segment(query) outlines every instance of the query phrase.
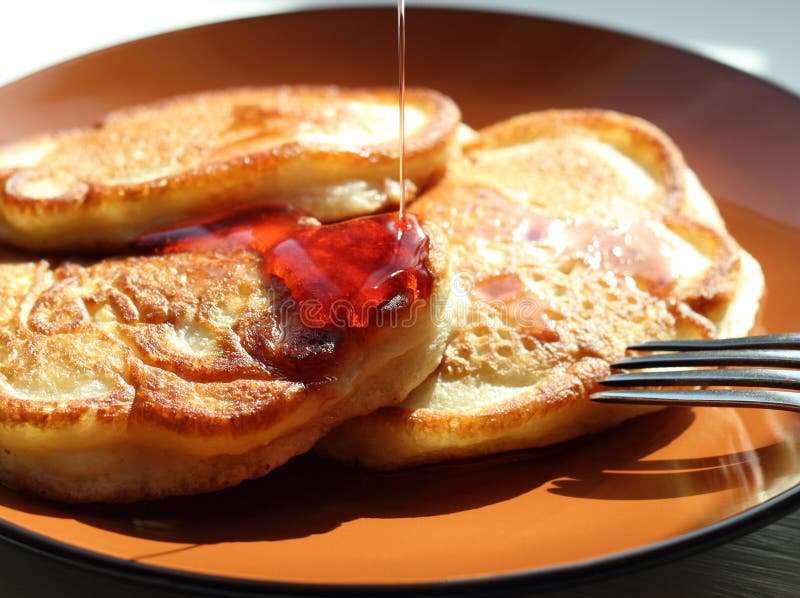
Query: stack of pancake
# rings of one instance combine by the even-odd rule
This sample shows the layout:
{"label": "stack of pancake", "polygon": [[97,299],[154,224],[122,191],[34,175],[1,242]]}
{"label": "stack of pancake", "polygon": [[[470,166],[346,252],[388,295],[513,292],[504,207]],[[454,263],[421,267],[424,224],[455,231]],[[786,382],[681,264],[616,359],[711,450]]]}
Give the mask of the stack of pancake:
{"label": "stack of pancake", "polygon": [[[377,469],[392,469],[554,443],[598,431],[653,408],[593,404],[588,398],[629,344],[649,339],[745,335],[754,323],[764,285],[759,265],[729,236],[714,204],[665,133],[636,118],[600,110],[548,111],[514,117],[476,133],[461,123],[455,102],[431,90],[411,90],[406,97],[406,190],[415,201],[409,206],[427,236],[420,259],[431,284],[430,296],[410,295],[400,288],[376,308],[382,317],[309,325],[291,296],[292,272],[269,271],[252,243],[183,244],[175,251],[137,252],[144,234],[204,223],[214,216],[259,209],[262,218],[293,218],[297,228],[342,236],[335,257],[344,269],[368,249],[349,219],[394,209],[399,195],[396,91],[282,86],[197,94],[112,113],[97,127],[38,136],[0,148],[0,241],[36,255],[7,251],[0,266],[0,481],[10,486],[69,502],[128,501],[217,490],[266,473],[313,447],[324,456]],[[317,264],[295,265],[307,277]]]}

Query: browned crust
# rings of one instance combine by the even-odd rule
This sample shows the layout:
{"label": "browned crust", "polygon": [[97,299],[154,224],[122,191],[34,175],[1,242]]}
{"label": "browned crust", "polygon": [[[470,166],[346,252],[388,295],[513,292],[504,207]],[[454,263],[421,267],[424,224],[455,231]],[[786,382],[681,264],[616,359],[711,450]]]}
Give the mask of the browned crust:
{"label": "browned crust", "polygon": [[506,147],[542,137],[557,135],[576,128],[590,133],[602,141],[608,143],[645,168],[664,190],[655,216],[660,215],[666,225],[684,238],[689,238],[711,261],[711,267],[705,271],[702,277],[686,288],[679,298],[703,315],[713,316],[718,307],[730,298],[736,287],[740,248],[734,239],[724,230],[716,230],[688,216],[687,211],[689,201],[686,180],[687,166],[679,149],[661,129],[643,119],[609,110],[587,109],[549,110],[516,116],[481,130],[477,139],[465,148],[466,152]]}
{"label": "browned crust", "polygon": [[684,214],[668,215],[664,220],[669,228],[684,238],[691,238],[695,244],[710,260],[711,265],[696,282],[679,297],[697,312],[715,320],[715,312],[721,305],[730,300],[736,290],[739,270],[741,263],[741,249],[736,241],[725,232],[716,230],[692,220]]}
{"label": "browned crust", "polygon": [[[79,180],[64,194],[58,197],[39,199],[30,197],[21,192],[19,182],[32,172],[31,167],[0,169],[0,212],[3,216],[0,228],[0,239],[22,248],[38,250],[84,250],[113,247],[113,243],[121,244],[149,228],[164,226],[177,220],[218,214],[221,206],[234,201],[236,207],[277,200],[263,195],[253,188],[255,181],[288,168],[298,168],[305,164],[317,173],[333,168],[345,172],[356,172],[366,180],[382,180],[388,168],[399,159],[398,143],[393,140],[384,143],[347,146],[290,139],[261,151],[252,151],[226,159],[213,159],[177,172],[138,183],[109,185],[96,180]],[[417,172],[418,182],[422,184],[443,164],[447,147],[453,144],[460,119],[459,109],[452,100],[434,90],[409,88],[406,95],[407,105],[418,108],[428,116],[423,128],[406,137],[406,159],[409,173]],[[396,101],[396,90],[389,88],[351,88],[300,86],[285,86],[269,88],[238,88],[181,96],[149,105],[122,110],[109,114],[100,125],[100,132],[106,123],[123,124],[145,110],[169,110],[190,101],[202,106],[204,102],[249,94],[272,98],[285,94],[304,97],[322,106],[334,99],[357,99],[378,102]],[[128,204],[141,205],[170,202],[173,196],[200,193],[188,211],[162,216],[158,222],[150,222],[148,227],[132,230],[104,215],[104,211]],[[102,229],[102,236],[94,237],[92,231],[70,236],[59,217],[78,213]],[[18,143],[53,141],[76,135],[96,134],[97,130],[81,129],[28,139]],[[38,236],[18,224],[26,220],[36,223],[35,229],[47,230],[47,236]],[[14,149],[12,145],[0,149],[0,153]],[[137,125],[134,120],[129,127],[134,130]],[[121,148],[128,153],[136,148]],[[149,146],[144,151],[156,151]]]}
{"label": "browned crust", "polygon": [[61,401],[37,401],[4,396],[0,396],[0,424],[7,426],[31,426],[45,430],[62,430],[72,427],[85,417],[89,417],[104,425],[127,420],[134,392],[126,390],[119,390],[101,398],[65,404]]}
{"label": "browned crust", "polygon": [[[318,451],[324,455],[376,469],[392,469],[560,442],[588,433],[593,433],[649,410],[645,408],[616,407],[594,404],[587,398],[610,372],[607,360],[622,357],[601,352],[604,358],[578,356],[577,361],[561,363],[534,386],[520,389],[513,399],[464,409],[416,408],[399,405],[382,408],[367,416],[346,422],[318,444]],[[666,307],[675,318],[675,335],[687,330],[693,335],[713,335],[716,312],[733,297],[738,283],[741,249],[725,230],[699,222],[689,215],[686,177],[687,169],[680,151],[664,133],[646,121],[609,111],[593,110],[554,110],[518,116],[482,130],[477,140],[465,147],[467,159],[472,151],[489,151],[531,141],[542,136],[559,135],[576,127],[615,147],[639,164],[643,164],[664,190],[651,214],[675,233],[691,242],[712,264],[697,280],[688,281],[666,298]],[[466,200],[460,195],[442,197],[435,192],[422,198],[420,206],[423,210],[440,207],[439,215],[446,219],[448,202]],[[460,189],[458,180],[453,181],[446,178],[442,184],[447,189]],[[468,234],[461,230],[455,240]]]}
{"label": "browned crust", "polygon": [[[234,180],[245,174],[264,172],[274,168],[278,164],[303,155],[308,161],[325,160],[342,161],[354,167],[368,168],[396,161],[399,155],[398,146],[395,142],[360,146],[356,149],[341,148],[331,144],[314,144],[293,142],[287,142],[263,152],[254,152],[228,160],[211,162],[150,181],[128,185],[108,185],[83,180],[80,189],[75,189],[68,195],[45,199],[36,199],[16,194],[14,187],[6,188],[1,197],[4,203],[19,210],[38,213],[66,211],[79,204],[88,207],[109,202],[155,201],[181,188],[194,187],[201,188],[220,181],[221,177]],[[411,162],[426,154],[439,150],[447,144],[459,121],[459,112],[452,100],[432,90],[411,88],[406,91],[406,102],[410,105],[422,105],[432,118],[423,130],[406,138],[405,153],[406,159]],[[388,88],[368,88],[341,90],[335,87],[318,88],[301,86],[278,88],[291,93],[319,93],[321,102],[329,94],[347,98],[367,94],[377,97],[396,96],[396,91]],[[244,91],[257,91],[259,88],[233,88],[219,92],[181,96],[155,103],[152,107],[166,107],[190,98],[210,97]],[[24,170],[10,169],[2,173],[1,183],[5,183],[14,175]],[[122,119],[127,112],[135,109],[112,112],[106,119]],[[65,134],[80,133],[84,130],[75,130]]]}
{"label": "browned crust", "polygon": [[[60,501],[75,503],[98,502],[122,503],[180,495],[190,495],[224,489],[248,479],[263,476],[296,455],[308,451],[316,441],[344,420],[370,412],[390,401],[402,399],[414,383],[435,367],[438,360],[437,351],[412,350],[410,356],[404,355],[391,361],[387,367],[401,375],[385,380],[380,373],[365,380],[362,389],[347,396],[337,397],[321,406],[317,417],[301,426],[290,430],[273,441],[241,454],[221,454],[203,457],[137,446],[132,443],[107,453],[110,463],[98,482],[85,474],[73,480],[38,466],[35,453],[31,464],[29,455],[15,455],[10,451],[0,452],[0,478],[9,486]],[[86,455],[89,459],[98,454],[87,448]]]}
{"label": "browned crust", "polygon": [[[552,444],[566,441],[585,434],[595,433],[635,416],[659,409],[651,407],[618,407],[592,403],[586,399],[610,372],[608,364],[601,359],[588,357],[570,365],[566,370],[554,372],[534,388],[522,392],[511,400],[468,414],[454,410],[414,409],[398,406],[381,408],[367,416],[347,421],[318,443],[316,450],[323,455],[373,469],[390,470]],[[414,438],[413,447],[409,451],[408,438]]]}
{"label": "browned crust", "polygon": [[[27,363],[40,367],[43,361],[66,360],[89,369],[108,358],[118,379],[112,392],[81,399],[24,399],[0,391],[0,478],[5,484],[56,499],[73,502],[102,501],[128,501],[217,490],[264,474],[311,447],[317,439],[348,417],[360,415],[401,399],[438,365],[446,334],[442,314],[415,303],[398,308],[400,317],[413,310],[420,311],[419,325],[402,331],[390,325],[343,330],[343,348],[333,369],[321,381],[282,380],[244,360],[242,350],[224,352],[216,367],[204,372],[201,361],[169,359],[155,336],[138,345],[96,325],[78,310],[63,321],[49,322],[47,314],[78,297],[91,297],[90,305],[104,302],[111,293],[98,292],[104,282],[137,296],[124,295],[132,304],[123,310],[123,327],[176,327],[189,313],[204,313],[239,291],[246,299],[254,295],[254,286],[270,284],[261,278],[258,258],[248,252],[234,251],[231,255],[187,253],[135,258],[110,258],[88,266],[65,262],[49,277],[37,270],[24,302],[35,307],[29,312],[20,306],[13,328],[1,329],[5,343],[14,343],[23,363],[14,372],[19,373]],[[434,293],[447,296],[449,260],[444,235],[433,225],[425,224],[430,243],[426,266],[434,277]],[[83,355],[69,344],[88,338],[114,345],[114,355]],[[61,351],[45,354],[51,344],[37,342],[42,339],[59,340]],[[185,273],[188,280],[178,284],[168,273],[173,270]],[[38,315],[43,322],[37,331],[27,325]],[[153,269],[166,271],[164,281],[152,278]],[[231,287],[217,274],[220,268],[228,273]],[[258,318],[248,303],[241,313]],[[191,271],[201,272],[199,281],[192,279]]]}
{"label": "browned crust", "polygon": [[526,389],[512,399],[483,408],[479,412],[465,416],[461,412],[453,410],[414,409],[399,405],[381,409],[369,416],[370,424],[391,428],[398,425],[408,426],[414,432],[444,439],[453,433],[453,423],[457,422],[458,435],[468,437],[477,435],[499,437],[505,432],[516,428],[535,418],[543,418],[555,410],[567,408],[571,404],[585,399],[611,371],[609,365],[600,358],[584,358],[562,370],[556,371],[535,387]]}
{"label": "browned crust", "polygon": [[671,139],[656,126],[643,119],[609,110],[589,109],[551,110],[529,113],[513,117],[482,129],[477,139],[465,147],[465,151],[500,148],[521,143],[540,137],[558,135],[566,130],[578,128],[591,133],[600,140],[613,146],[645,168],[654,179],[660,181],[664,189],[663,204],[669,211],[678,211],[687,193],[684,174],[686,166],[681,152]]}

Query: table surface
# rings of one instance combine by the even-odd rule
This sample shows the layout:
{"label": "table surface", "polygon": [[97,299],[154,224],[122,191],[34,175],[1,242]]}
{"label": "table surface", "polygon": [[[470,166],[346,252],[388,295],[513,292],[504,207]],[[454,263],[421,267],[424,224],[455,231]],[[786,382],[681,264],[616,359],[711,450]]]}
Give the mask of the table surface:
{"label": "table surface", "polygon": [[[634,0],[447,0],[420,3],[408,0],[407,5],[480,6],[578,21],[641,35],[681,46],[762,77],[800,94],[800,61],[796,61],[797,47],[795,29],[800,20],[800,3],[795,0],[770,0],[763,2],[724,0],[649,2]],[[303,0],[195,0],[191,3],[141,0],[135,3],[88,0],[54,1],[28,0],[4,14],[4,33],[0,38],[0,56],[14,57],[0,61],[0,85],[43,67],[98,48],[160,32],[215,21],[298,9],[328,3]],[[800,510],[756,532],[713,549],[673,562],[571,589],[547,592],[548,597],[624,596],[645,593],[650,596],[745,596],[794,597],[800,595]],[[174,590],[151,588],[63,564],[0,541],[0,595],[31,598],[56,596],[67,598],[90,594],[123,598],[145,595],[154,598],[174,598],[191,594]],[[362,5],[379,3],[368,0],[349,0],[339,4]]]}

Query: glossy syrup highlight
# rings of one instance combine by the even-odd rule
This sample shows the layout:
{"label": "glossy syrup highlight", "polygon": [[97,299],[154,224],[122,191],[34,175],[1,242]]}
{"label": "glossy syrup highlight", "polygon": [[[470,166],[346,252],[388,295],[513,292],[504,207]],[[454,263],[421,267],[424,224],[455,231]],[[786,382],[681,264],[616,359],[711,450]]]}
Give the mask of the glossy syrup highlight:
{"label": "glossy syrup highlight", "polygon": [[303,325],[309,328],[345,327],[364,328],[375,322],[379,315],[402,310],[418,299],[427,299],[432,292],[433,275],[427,268],[429,241],[415,216],[407,213],[402,219],[393,213],[355,219],[335,224],[320,225],[291,210],[245,213],[207,224],[146,235],[135,244],[138,251],[159,254],[194,252],[250,250],[261,256],[264,279],[284,286],[299,311]]}

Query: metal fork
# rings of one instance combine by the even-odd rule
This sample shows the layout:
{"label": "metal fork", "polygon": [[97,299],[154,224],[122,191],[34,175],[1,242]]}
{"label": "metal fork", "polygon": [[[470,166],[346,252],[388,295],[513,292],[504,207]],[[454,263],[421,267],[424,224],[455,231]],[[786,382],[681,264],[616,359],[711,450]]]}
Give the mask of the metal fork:
{"label": "metal fork", "polygon": [[[656,341],[633,345],[629,349],[639,351],[669,351],[669,353],[660,353],[628,358],[612,365],[614,369],[634,370],[683,367],[705,367],[711,369],[674,369],[614,374],[602,381],[602,385],[612,387],[640,387],[634,389],[601,391],[592,395],[591,399],[597,402],[662,405],[758,407],[800,411],[800,391],[800,376],[800,333],[785,333],[729,339]],[[701,386],[705,388],[684,390],[644,389],[649,386]],[[710,387],[737,387],[741,388],[706,389]],[[738,366],[721,370],[719,366]],[[760,366],[755,368],[741,366]]]}

